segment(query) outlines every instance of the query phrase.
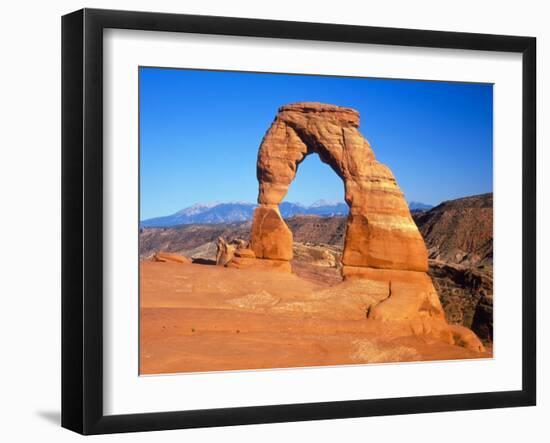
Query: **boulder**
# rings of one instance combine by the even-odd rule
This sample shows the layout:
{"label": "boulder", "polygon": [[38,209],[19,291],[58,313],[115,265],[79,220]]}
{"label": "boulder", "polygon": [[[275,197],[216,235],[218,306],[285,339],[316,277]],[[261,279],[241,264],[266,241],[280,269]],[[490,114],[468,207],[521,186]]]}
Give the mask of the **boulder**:
{"label": "boulder", "polygon": [[224,266],[233,258],[235,250],[237,249],[237,246],[229,243],[222,237],[218,237],[216,245],[217,246],[216,261],[216,265]]}
{"label": "boulder", "polygon": [[156,262],[168,262],[175,263],[188,264],[192,263],[192,260],[185,256],[180,254],[158,251],[153,255],[152,260]]}
{"label": "boulder", "polygon": [[248,248],[249,244],[246,240],[240,239],[234,239],[228,243],[223,237],[218,237],[216,245],[217,246],[216,259],[216,265],[224,266],[232,260],[235,255],[240,256],[245,256],[254,257],[254,252]]}

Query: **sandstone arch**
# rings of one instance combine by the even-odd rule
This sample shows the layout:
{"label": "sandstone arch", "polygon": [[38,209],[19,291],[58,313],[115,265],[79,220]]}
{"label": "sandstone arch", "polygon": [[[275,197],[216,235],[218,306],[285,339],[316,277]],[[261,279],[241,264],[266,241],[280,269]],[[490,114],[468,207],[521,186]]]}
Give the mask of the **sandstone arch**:
{"label": "sandstone arch", "polygon": [[[370,144],[359,132],[359,113],[353,109],[326,104],[305,102],[286,105],[281,107],[260,145],[257,163],[257,176],[259,183],[258,206],[254,212],[250,247],[255,258],[251,259],[265,268],[289,272],[293,242],[292,233],[281,216],[279,206],[296,174],[299,165],[308,154],[317,153],[344,181],[345,199],[350,208],[342,261],[342,272],[346,281],[321,293],[321,302],[308,302],[307,309],[301,304],[278,308],[304,310],[306,315],[335,316],[342,314],[355,318],[363,312],[367,319],[392,323],[392,328],[401,328],[402,334],[430,335],[451,344],[456,343],[476,351],[483,351],[483,345],[473,332],[461,326],[448,325],[437,293],[428,274],[428,255],[424,241],[412,218],[407,204],[390,169],[376,159]],[[233,266],[243,266],[247,264],[239,260]]]}
{"label": "sandstone arch", "polygon": [[274,121],[263,139],[258,153],[257,172],[259,183],[258,207],[255,211],[252,232],[252,248],[258,258],[277,260],[290,260],[292,256],[292,234],[281,217],[278,208],[295,176],[298,166],[308,154],[315,153],[342,178],[345,188],[345,199],[350,208],[347,224],[345,244],[342,261],[345,275],[358,272],[352,268],[367,268],[420,271],[425,272],[428,268],[427,251],[423,240],[412,218],[407,204],[390,169],[377,161],[369,143],[359,132],[359,113],[353,109],[318,103],[297,103],[281,107]]}

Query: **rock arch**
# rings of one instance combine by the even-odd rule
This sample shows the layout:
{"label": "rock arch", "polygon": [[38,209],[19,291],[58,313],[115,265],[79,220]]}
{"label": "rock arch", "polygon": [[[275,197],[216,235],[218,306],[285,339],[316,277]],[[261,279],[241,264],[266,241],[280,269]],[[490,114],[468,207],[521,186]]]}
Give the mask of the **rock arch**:
{"label": "rock arch", "polygon": [[311,153],[317,153],[323,162],[327,163],[344,182],[346,201],[350,208],[347,224],[344,250],[342,260],[344,275],[355,275],[364,268],[420,271],[424,272],[428,270],[427,252],[424,242],[412,218],[407,204],[390,169],[376,160],[374,153],[368,141],[359,132],[359,113],[354,109],[319,103],[295,103],[281,107],[272,124],[263,139],[258,153],[257,176],[259,183],[258,207],[254,214],[251,246],[257,258],[288,261],[292,259],[292,234],[280,214],[278,206],[285,196],[301,162]]}
{"label": "rock arch", "polygon": [[390,169],[376,159],[370,144],[359,132],[359,113],[353,109],[326,104],[305,102],[282,106],[264,137],[259,149],[257,164],[257,176],[259,183],[258,205],[253,216],[250,249],[244,250],[251,258],[244,258],[242,251],[226,266],[235,267],[257,266],[290,273],[293,241],[292,233],[280,214],[279,204],[284,198],[301,162],[311,153],[317,153],[344,181],[345,199],[350,208],[347,223],[342,263],[344,282],[320,292],[320,301],[310,300],[307,309],[300,303],[291,309],[304,310],[304,315],[335,316],[344,315],[351,318],[361,317],[392,324],[386,328],[395,330],[400,328],[401,334],[430,335],[450,344],[458,344],[477,352],[484,351],[483,344],[472,331],[462,326],[448,324],[436,290],[428,274],[428,255],[424,241],[412,218],[407,204]]}

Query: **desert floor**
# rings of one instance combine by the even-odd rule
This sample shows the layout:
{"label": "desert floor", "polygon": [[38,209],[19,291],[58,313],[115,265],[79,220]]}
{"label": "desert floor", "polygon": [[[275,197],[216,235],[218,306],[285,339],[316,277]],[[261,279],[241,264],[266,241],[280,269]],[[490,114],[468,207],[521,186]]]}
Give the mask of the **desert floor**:
{"label": "desert floor", "polygon": [[367,319],[352,301],[341,302],[341,286],[332,293],[330,285],[341,284],[334,275],[323,284],[317,273],[301,269],[302,277],[292,274],[244,269],[233,269],[209,265],[194,264],[160,263],[141,261],[140,310],[140,374],[147,374],[314,366],[412,361],[484,358],[492,357],[491,349],[481,354],[425,336],[402,335],[392,330],[390,325]]}

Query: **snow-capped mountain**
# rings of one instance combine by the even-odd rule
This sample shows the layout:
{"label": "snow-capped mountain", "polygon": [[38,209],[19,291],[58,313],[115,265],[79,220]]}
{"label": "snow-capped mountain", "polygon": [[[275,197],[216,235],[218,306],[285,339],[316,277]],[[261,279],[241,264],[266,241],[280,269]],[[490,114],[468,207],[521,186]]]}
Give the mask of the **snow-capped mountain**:
{"label": "snow-capped mountain", "polygon": [[183,209],[171,215],[158,217],[141,221],[141,227],[167,227],[185,224],[205,224],[226,223],[250,220],[252,217],[254,209],[256,205],[251,203],[243,202],[232,202],[224,203],[217,202],[213,203],[198,203]]}
{"label": "snow-capped mountain", "polygon": [[[254,203],[238,201],[239,202],[224,202],[198,203],[183,209],[171,215],[147,219],[141,222],[141,227],[168,227],[186,224],[208,224],[229,223],[247,221],[252,219],[253,212],[257,205]],[[308,206],[297,203],[287,202],[282,202],[279,206],[281,214],[285,219],[296,215],[314,215],[326,217],[335,216],[344,216],[348,214],[348,207],[346,203],[335,201],[319,200]],[[431,206],[415,202],[410,202],[411,211],[425,210],[431,208]]]}
{"label": "snow-capped mountain", "polygon": [[415,212],[426,211],[432,208],[433,208],[433,206],[428,204],[421,203],[421,202],[420,202],[413,201],[409,202],[409,208],[411,212]]}
{"label": "snow-capped mountain", "polygon": [[181,210],[176,213],[177,215],[186,216],[190,216],[194,215],[199,214],[207,210],[220,204],[221,202],[216,201],[216,202],[201,203],[197,203],[189,207],[185,208]]}
{"label": "snow-capped mountain", "polygon": [[[201,224],[230,223],[251,220],[257,204],[246,202],[228,202],[226,203],[214,202],[212,203],[198,203],[170,215],[148,219],[141,222],[141,227],[167,227],[184,224]],[[282,216],[286,218],[296,215],[318,215],[323,216],[346,215],[348,212],[348,207],[345,203],[337,202],[333,202],[319,201],[310,206],[306,206],[298,203],[286,202],[282,202],[279,206]]]}

